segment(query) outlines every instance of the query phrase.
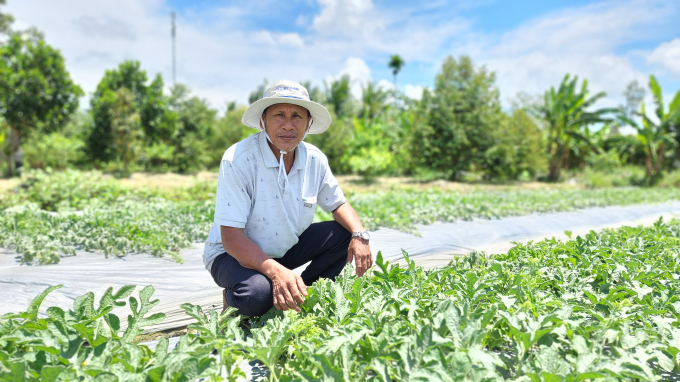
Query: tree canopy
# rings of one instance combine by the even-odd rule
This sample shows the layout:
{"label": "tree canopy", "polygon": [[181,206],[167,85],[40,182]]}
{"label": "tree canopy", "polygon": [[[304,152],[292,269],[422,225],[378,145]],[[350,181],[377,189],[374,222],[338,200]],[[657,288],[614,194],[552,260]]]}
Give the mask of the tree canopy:
{"label": "tree canopy", "polygon": [[59,50],[53,48],[40,39],[31,39],[15,34],[0,49],[0,113],[10,128],[13,142],[11,149],[12,154],[20,149],[21,137],[29,134],[37,129],[47,132],[54,131],[62,127],[78,107],[79,97],[83,95],[81,88],[73,82],[65,66],[64,60]]}
{"label": "tree canopy", "polygon": [[445,59],[441,70],[436,76],[434,89],[423,93],[421,124],[414,130],[413,152],[421,164],[443,173],[450,179],[458,179],[462,171],[481,170],[487,165],[485,152],[494,145],[502,112],[499,99],[499,93],[495,85],[495,75],[486,71],[485,67],[475,68],[470,58],[464,55],[457,60],[450,56]]}

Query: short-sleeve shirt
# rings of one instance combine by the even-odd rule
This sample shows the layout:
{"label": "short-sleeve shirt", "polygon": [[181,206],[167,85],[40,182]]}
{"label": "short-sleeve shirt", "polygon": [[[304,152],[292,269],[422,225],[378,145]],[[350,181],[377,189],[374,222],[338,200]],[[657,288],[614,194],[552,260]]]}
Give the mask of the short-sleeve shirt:
{"label": "short-sleeve shirt", "polygon": [[256,133],[232,146],[225,152],[220,165],[217,189],[214,222],[206,241],[203,257],[205,267],[209,271],[215,258],[224,252],[220,231],[220,226],[243,228],[246,236],[272,258],[282,258],[288,250],[298,242],[298,238],[312,223],[316,206],[329,213],[346,202],[344,195],[330,169],[325,155],[313,145],[303,142],[297,146],[293,165],[288,175],[288,183],[284,191],[280,188],[279,181],[283,187],[283,174],[279,175],[279,161],[268,145],[264,132]]}

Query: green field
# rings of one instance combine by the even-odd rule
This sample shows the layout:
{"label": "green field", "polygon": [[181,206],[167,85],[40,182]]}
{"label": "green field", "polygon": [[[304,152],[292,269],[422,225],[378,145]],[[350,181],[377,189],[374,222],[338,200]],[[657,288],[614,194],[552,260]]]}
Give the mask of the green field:
{"label": "green field", "polygon": [[495,380],[558,381],[604,380],[645,381],[678,378],[679,365],[680,221],[658,222],[651,227],[625,228],[590,234],[564,242],[549,240],[514,247],[506,254],[490,256],[474,253],[439,269],[425,270],[407,259],[407,268],[390,265],[379,258],[371,275],[358,279],[349,268],[335,283],[322,280],[313,285],[301,313],[272,311],[261,318],[251,320],[245,334],[239,327],[242,319],[214,312],[201,312],[198,306],[183,304],[185,311],[198,320],[173,350],[168,350],[168,340],[162,337],[154,351],[134,341],[143,326],[163,320],[163,315],[146,316],[150,308],[158,302],[150,300],[154,288],[146,286],[137,297],[128,299],[133,312],[127,319],[128,329],[121,335],[119,331],[122,318],[109,313],[113,306],[123,306],[134,287],[107,292],[96,307],[92,292],[75,300],[72,310],[49,307],[46,318],[37,316],[40,303],[53,287],[38,296],[25,312],[5,315],[0,321],[0,372],[5,380],[19,381],[40,380],[45,381],[87,379],[102,381],[128,380],[169,381],[193,380],[202,376],[217,381],[225,374],[230,381],[244,375],[239,362],[257,360],[271,380],[289,381],[346,380],[393,381],[491,381]]}
{"label": "green field", "polygon": [[[104,178],[100,173],[83,173],[75,171],[48,173],[37,171],[24,180],[24,186],[13,192],[5,192],[0,206],[0,246],[17,251],[23,262],[48,264],[58,262],[61,256],[74,255],[76,250],[96,251],[107,255],[123,256],[135,253],[149,253],[159,256],[170,256],[180,262],[179,250],[206,239],[214,212],[214,183],[200,182],[188,186],[166,189],[126,186],[114,179]],[[348,199],[360,216],[365,227],[373,230],[383,226],[417,234],[415,224],[430,224],[436,221],[468,220],[475,217],[490,219],[534,213],[546,213],[592,207],[666,202],[680,199],[680,188],[618,188],[578,189],[561,187],[533,189],[511,188],[473,189],[465,191],[426,189],[411,187],[396,187],[389,191],[367,192],[347,192]],[[330,214],[317,209],[316,221],[332,219]]]}

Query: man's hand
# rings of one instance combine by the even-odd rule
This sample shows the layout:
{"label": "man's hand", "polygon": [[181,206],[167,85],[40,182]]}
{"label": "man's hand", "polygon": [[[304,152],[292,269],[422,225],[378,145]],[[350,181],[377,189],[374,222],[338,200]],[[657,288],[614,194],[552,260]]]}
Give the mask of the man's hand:
{"label": "man's hand", "polygon": [[355,260],[356,274],[361,277],[372,265],[372,256],[369,243],[359,237],[353,237],[350,242],[348,249],[348,254],[347,263],[351,263],[354,258]]}
{"label": "man's hand", "polygon": [[273,285],[273,301],[276,308],[283,311],[291,309],[301,313],[301,309],[298,304],[302,304],[304,300],[302,296],[308,296],[306,287],[301,277],[296,274],[292,271],[280,265],[270,278]]}

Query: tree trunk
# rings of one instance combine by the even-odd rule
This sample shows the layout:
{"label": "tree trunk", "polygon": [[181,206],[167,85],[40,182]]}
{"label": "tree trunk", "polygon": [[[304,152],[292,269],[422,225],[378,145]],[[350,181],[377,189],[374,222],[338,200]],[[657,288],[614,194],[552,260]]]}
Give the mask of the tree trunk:
{"label": "tree trunk", "polygon": [[548,180],[554,182],[558,181],[560,176],[561,169],[564,158],[564,147],[558,139],[555,143],[555,151],[553,154],[551,151],[551,157],[549,161],[549,171]]}
{"label": "tree trunk", "polygon": [[16,155],[20,148],[20,131],[14,128],[10,128],[10,132],[8,136],[9,145],[10,149],[10,153],[8,157],[8,175],[13,178],[17,163],[18,164],[22,162],[16,162]]}
{"label": "tree trunk", "polygon": [[645,165],[647,178],[647,185],[651,185],[653,174],[652,157],[651,152],[646,155],[645,161]]}

